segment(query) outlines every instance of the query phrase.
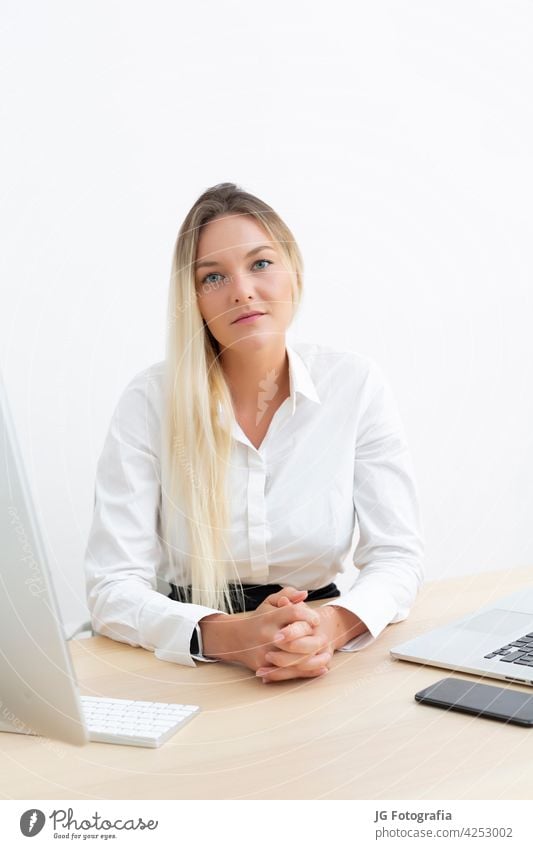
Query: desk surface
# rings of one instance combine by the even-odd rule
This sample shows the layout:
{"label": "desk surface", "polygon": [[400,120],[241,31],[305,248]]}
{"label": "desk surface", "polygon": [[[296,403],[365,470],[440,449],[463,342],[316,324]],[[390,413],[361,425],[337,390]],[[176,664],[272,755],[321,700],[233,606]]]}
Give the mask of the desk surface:
{"label": "desk surface", "polygon": [[[202,713],[157,750],[95,743],[78,748],[37,737],[0,732],[0,748],[3,764],[0,779],[0,798],[8,799],[529,799],[533,782],[533,730],[418,705],[413,693],[448,674],[474,681],[474,677],[391,659],[389,648],[426,630],[452,620],[531,582],[532,568],[426,583],[407,621],[389,626],[374,644],[358,653],[336,652],[329,674],[320,679],[304,679],[264,685],[243,667],[219,663],[190,668],[158,660],[150,652],[101,637],[71,641],[70,646],[82,694],[200,704]],[[527,686],[511,685],[516,689],[531,693]]]}

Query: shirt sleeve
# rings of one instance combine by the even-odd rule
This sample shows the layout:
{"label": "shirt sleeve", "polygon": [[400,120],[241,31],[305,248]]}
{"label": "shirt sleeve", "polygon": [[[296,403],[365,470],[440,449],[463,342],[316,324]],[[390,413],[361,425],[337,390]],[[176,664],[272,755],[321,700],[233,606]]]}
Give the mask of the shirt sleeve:
{"label": "shirt sleeve", "polygon": [[411,456],[396,402],[390,386],[379,366],[372,359],[365,393],[370,399],[364,405],[358,424],[354,469],[353,498],[360,534],[352,559],[359,572],[353,588],[327,603],[353,611],[365,624],[368,631],[345,644],[340,651],[357,651],[371,644],[387,625],[407,618],[423,580],[423,564],[424,542],[418,495]]}
{"label": "shirt sleeve", "polygon": [[[190,653],[190,641],[196,625],[205,615],[226,612],[194,604],[175,601],[157,591],[157,576],[163,553],[157,525],[161,498],[159,447],[160,435],[158,414],[143,381],[134,378],[122,394],[115,409],[97,466],[94,496],[94,511],[84,561],[87,595],[93,630],[107,637],[152,651],[159,659],[189,666],[196,665]],[[214,658],[196,658],[216,662]]]}

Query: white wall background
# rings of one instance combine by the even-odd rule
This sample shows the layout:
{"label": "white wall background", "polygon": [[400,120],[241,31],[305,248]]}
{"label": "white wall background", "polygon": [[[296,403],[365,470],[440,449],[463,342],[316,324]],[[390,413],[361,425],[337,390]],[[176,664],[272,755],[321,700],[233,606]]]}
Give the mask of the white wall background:
{"label": "white wall background", "polygon": [[347,346],[376,358],[391,381],[405,422],[416,469],[427,542],[426,571],[430,578],[533,565],[532,227],[533,167],[533,4],[528,0],[426,0],[308,3],[197,0],[190,4],[171,2],[2,1],[0,12],[2,229],[1,365],[56,577],[63,617],[69,622],[85,618],[82,560],[91,517],[95,467],[117,396],[136,372],[163,357],[166,302],[172,248],[180,223],[197,196],[211,184],[229,180],[264,198],[285,218],[300,244],[306,264],[306,300],[291,337]]}

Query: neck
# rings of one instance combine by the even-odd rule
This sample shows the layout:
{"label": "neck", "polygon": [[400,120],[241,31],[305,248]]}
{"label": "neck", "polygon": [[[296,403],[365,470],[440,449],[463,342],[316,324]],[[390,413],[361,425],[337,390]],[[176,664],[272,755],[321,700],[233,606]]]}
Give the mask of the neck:
{"label": "neck", "polygon": [[283,396],[288,398],[289,392],[289,376],[288,357],[286,350],[285,337],[281,338],[272,344],[252,353],[241,353],[236,348],[224,350],[220,357],[222,366],[235,408],[240,410],[257,409],[259,395],[264,392],[269,400]]}

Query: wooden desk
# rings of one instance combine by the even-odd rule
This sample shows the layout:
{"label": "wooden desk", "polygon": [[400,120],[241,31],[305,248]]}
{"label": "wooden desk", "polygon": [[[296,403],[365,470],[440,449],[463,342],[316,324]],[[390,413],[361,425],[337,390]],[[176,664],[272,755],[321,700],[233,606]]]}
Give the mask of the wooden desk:
{"label": "wooden desk", "polygon": [[[100,637],[69,643],[83,694],[198,703],[202,713],[157,750],[95,743],[79,748],[36,737],[0,733],[1,759],[0,796],[10,799],[530,799],[533,785],[533,730],[417,705],[413,693],[452,672],[390,659],[389,648],[432,627],[458,617],[531,582],[532,568],[428,583],[421,592],[408,621],[389,626],[373,645],[358,653],[336,653],[328,676],[264,685],[242,667],[218,663],[186,667],[157,660],[152,653]],[[516,689],[531,693],[527,686],[511,685]]]}

